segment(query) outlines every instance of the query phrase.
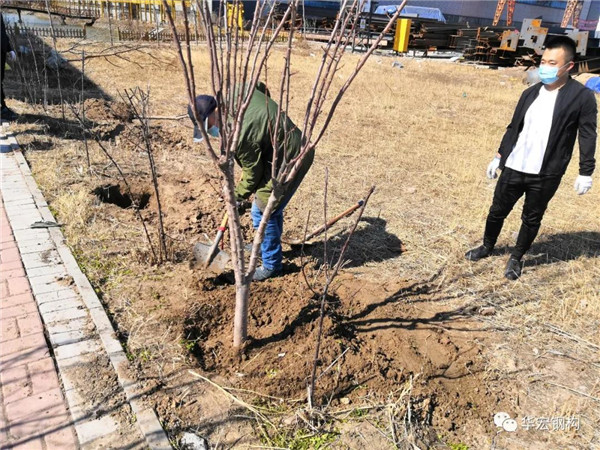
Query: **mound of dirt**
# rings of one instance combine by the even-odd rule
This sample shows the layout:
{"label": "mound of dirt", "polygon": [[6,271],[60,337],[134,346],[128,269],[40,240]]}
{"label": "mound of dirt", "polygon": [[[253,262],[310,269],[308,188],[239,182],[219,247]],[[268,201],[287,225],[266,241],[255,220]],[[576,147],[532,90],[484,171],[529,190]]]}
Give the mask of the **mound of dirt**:
{"label": "mound of dirt", "polygon": [[122,102],[111,102],[104,99],[90,98],[85,100],[84,105],[87,119],[97,122],[117,120],[117,121],[128,122],[132,122],[133,114],[130,106]]}
{"label": "mound of dirt", "polygon": [[[492,431],[489,419],[503,402],[505,395],[492,394],[484,369],[482,348],[487,336],[479,324],[470,317],[470,311],[418,305],[428,288],[403,282],[380,285],[357,280],[349,274],[340,279],[335,297],[328,298],[320,354],[318,362],[315,401],[333,406],[362,405],[365,399],[384,401],[387,395],[411,385],[412,411],[418,421],[451,433],[457,432],[461,424],[479,422],[485,431]],[[204,283],[205,301],[190,308],[186,322],[186,335],[197,342],[194,353],[203,371],[226,378],[231,386],[281,398],[303,400],[312,369],[319,318],[320,303],[307,289],[301,276],[295,274],[254,286],[250,309],[250,341],[241,359],[231,352],[233,313],[232,303],[233,287],[219,289],[209,282]]]}

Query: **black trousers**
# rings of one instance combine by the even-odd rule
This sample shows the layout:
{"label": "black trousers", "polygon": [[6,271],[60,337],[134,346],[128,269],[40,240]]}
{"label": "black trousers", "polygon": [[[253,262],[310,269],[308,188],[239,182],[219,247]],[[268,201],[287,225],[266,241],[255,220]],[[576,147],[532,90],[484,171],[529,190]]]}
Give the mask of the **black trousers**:
{"label": "black trousers", "polygon": [[510,255],[520,260],[529,249],[538,233],[542,219],[548,204],[556,192],[560,184],[562,175],[550,176],[533,175],[515,171],[509,168],[505,168],[499,177],[495,191],[492,205],[487,218],[483,242],[486,247],[493,248],[496,243],[505,219],[511,211],[517,201],[525,194],[525,199],[522,214],[522,223],[515,246]]}
{"label": "black trousers", "polygon": [[5,101],[5,97],[3,88],[3,84],[5,71],[6,56],[6,52],[0,52],[0,70],[1,74],[0,83],[0,92],[1,96],[0,97],[1,107],[5,107],[6,106]]}

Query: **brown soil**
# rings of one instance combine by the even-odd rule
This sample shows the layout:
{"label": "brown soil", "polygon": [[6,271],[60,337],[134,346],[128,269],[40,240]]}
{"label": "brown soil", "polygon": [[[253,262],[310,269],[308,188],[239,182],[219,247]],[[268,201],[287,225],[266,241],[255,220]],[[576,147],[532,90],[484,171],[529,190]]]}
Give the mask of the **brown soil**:
{"label": "brown soil", "polygon": [[122,102],[110,102],[104,99],[86,99],[84,103],[85,115],[88,120],[99,122],[99,121],[114,120],[119,120],[125,122],[129,122],[133,119],[133,114],[129,106]]}
{"label": "brown soil", "polygon": [[[470,419],[477,418],[484,431],[492,431],[487,418],[502,406],[505,395],[492,395],[486,384],[485,363],[480,354],[490,338],[483,325],[474,318],[472,310],[424,303],[432,287],[407,282],[376,284],[360,281],[351,276],[340,277],[336,295],[328,299],[323,330],[322,351],[318,362],[316,399],[317,403],[340,407],[346,404],[361,405],[366,394],[385,402],[385,396],[412,381],[413,412],[420,423],[427,423],[447,432],[454,432]],[[319,302],[308,293],[300,275],[289,275],[282,279],[255,286],[251,308],[252,338],[241,360],[229,355],[231,336],[231,289],[207,293],[208,302],[192,306],[186,325],[187,334],[198,339],[198,346],[194,353],[204,371],[221,375],[228,380],[228,385],[258,391],[274,397],[303,399],[312,366],[319,313]],[[337,365],[323,373],[343,353]]]}

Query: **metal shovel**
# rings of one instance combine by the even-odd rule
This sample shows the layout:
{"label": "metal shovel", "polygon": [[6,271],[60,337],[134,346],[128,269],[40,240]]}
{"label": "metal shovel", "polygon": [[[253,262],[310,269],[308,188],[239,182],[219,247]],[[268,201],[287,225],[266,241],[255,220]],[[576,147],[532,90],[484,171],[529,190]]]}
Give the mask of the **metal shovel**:
{"label": "metal shovel", "polygon": [[224,251],[219,250],[219,245],[227,228],[228,216],[226,212],[219,227],[216,236],[212,244],[197,243],[194,247],[193,252],[194,258],[197,262],[202,264],[204,269],[208,270],[216,274],[219,274],[225,270],[230,258],[229,254]]}

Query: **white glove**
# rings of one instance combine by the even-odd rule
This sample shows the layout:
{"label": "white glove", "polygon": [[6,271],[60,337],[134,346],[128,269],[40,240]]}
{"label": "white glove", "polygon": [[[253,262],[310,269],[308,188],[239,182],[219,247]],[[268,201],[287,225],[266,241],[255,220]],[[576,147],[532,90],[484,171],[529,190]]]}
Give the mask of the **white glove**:
{"label": "white glove", "polygon": [[11,61],[15,61],[16,59],[16,53],[14,51],[10,51],[9,53],[8,51],[8,55]]}
{"label": "white glove", "polygon": [[500,159],[499,157],[495,157],[489,165],[488,165],[486,173],[488,178],[490,179],[494,179],[498,176],[496,172],[500,164]]}
{"label": "white glove", "polygon": [[579,175],[576,180],[575,183],[574,187],[577,192],[578,195],[582,195],[586,193],[591,189],[592,185],[592,177],[590,176],[585,176]]}

